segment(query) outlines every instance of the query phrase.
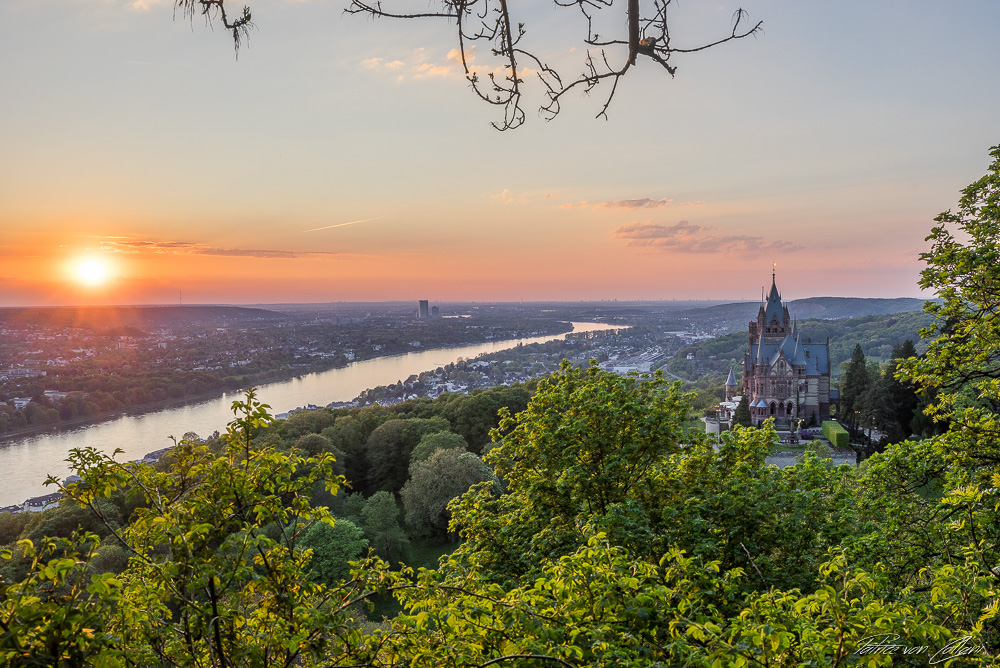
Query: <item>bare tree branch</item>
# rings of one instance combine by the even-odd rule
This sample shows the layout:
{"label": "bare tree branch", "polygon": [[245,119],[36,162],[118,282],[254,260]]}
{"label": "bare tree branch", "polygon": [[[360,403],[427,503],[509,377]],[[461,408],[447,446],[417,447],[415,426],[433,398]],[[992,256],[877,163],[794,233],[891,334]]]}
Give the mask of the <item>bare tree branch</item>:
{"label": "bare tree branch", "polygon": [[[644,56],[663,68],[672,78],[678,70],[669,62],[672,55],[694,53],[762,32],[762,21],[749,25],[748,14],[741,8],[734,12],[729,35],[704,44],[680,48],[672,46],[667,10],[675,0],[625,0],[624,21],[613,20],[608,24],[624,26],[624,33],[602,38],[595,30],[595,19],[602,11],[615,19],[615,0],[551,0],[556,7],[577,9],[587,25],[582,41],[587,47],[582,73],[571,79],[565,78],[545,61],[538,51],[520,46],[526,33],[525,24],[512,15],[509,0],[430,0],[431,10],[418,12],[394,9],[409,4],[408,0],[349,0],[344,13],[387,19],[427,19],[454,22],[457,34],[457,46],[465,76],[476,95],[485,102],[502,108],[503,118],[491,124],[500,131],[517,128],[525,122],[523,103],[524,75],[530,71],[541,85],[544,100],[539,107],[539,115],[550,121],[560,113],[563,95],[572,90],[588,93],[610,79],[610,91],[596,117],[606,119],[621,80]],[[249,7],[243,7],[240,17],[231,21],[227,15],[224,0],[173,0],[186,16],[203,15],[208,23],[218,19],[232,35],[236,50],[254,27]],[[488,45],[491,56],[499,61],[495,66],[473,64],[477,44]]]}
{"label": "bare tree branch", "polygon": [[256,27],[251,21],[251,12],[248,6],[243,6],[238,19],[230,21],[225,6],[225,0],[175,0],[175,12],[179,9],[183,15],[192,18],[197,14],[204,16],[206,21],[210,26],[214,19],[220,20],[224,28],[231,33],[237,58],[242,41],[249,39],[249,32]]}

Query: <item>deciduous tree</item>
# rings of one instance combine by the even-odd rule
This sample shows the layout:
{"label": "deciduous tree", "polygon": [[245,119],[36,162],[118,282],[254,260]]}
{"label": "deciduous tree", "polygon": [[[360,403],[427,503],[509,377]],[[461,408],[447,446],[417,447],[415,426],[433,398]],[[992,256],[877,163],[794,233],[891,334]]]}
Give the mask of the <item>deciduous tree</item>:
{"label": "deciduous tree", "polygon": [[411,466],[411,477],[401,491],[401,496],[405,510],[406,522],[418,536],[443,538],[447,534],[450,515],[447,509],[449,503],[463,494],[473,485],[491,479],[491,472],[479,457],[460,448],[437,449],[427,460],[413,462]]}
{"label": "deciduous tree", "polygon": [[648,539],[641,529],[647,522],[649,491],[669,456],[681,450],[681,435],[686,421],[687,403],[677,384],[668,384],[659,373],[650,380],[619,376],[599,369],[595,364],[583,372],[564,361],[559,372],[540,382],[537,393],[525,411],[513,416],[506,412],[494,437],[500,442],[485,458],[506,488],[498,497],[492,483],[480,483],[452,506],[452,521],[465,540],[459,551],[482,573],[518,575],[534,570],[545,559],[565,554],[579,545],[581,525],[591,522],[625,546]]}
{"label": "deciduous tree", "polygon": [[410,458],[411,475],[412,477],[412,468],[415,463],[424,461],[431,457],[437,450],[455,450],[468,451],[468,443],[461,435],[450,432],[436,432],[438,433],[428,434],[423,437],[413,451]]}
{"label": "deciduous tree", "polygon": [[350,575],[349,562],[360,560],[367,550],[368,543],[361,528],[349,520],[339,518],[333,525],[323,522],[313,524],[303,536],[302,547],[312,550],[312,556],[310,562],[310,572],[314,580],[321,582],[329,586],[335,586]]}
{"label": "deciduous tree", "polygon": [[416,418],[387,420],[370,434],[365,446],[365,456],[368,463],[367,486],[368,490],[397,492],[406,483],[411,452],[425,435],[448,430],[450,425],[446,419],[438,417],[428,419]]}
{"label": "deciduous tree", "polygon": [[385,491],[379,491],[369,498],[361,512],[361,523],[370,545],[380,557],[390,563],[395,564],[405,559],[409,546],[408,538],[399,523],[399,509],[396,501],[392,495]]}
{"label": "deciduous tree", "polygon": [[[71,501],[89,508],[103,520],[102,500],[123,489],[140,489],[148,505],[135,511],[129,528],[112,538],[129,552],[129,565],[118,578],[114,598],[103,603],[103,625],[74,623],[80,638],[96,633],[114,648],[88,657],[88,665],[120,665],[111,660],[120,655],[126,665],[288,666],[346,659],[362,647],[351,605],[366,596],[363,583],[354,582],[335,590],[310,581],[307,554],[301,545],[303,534],[315,523],[333,523],[326,509],[309,507],[313,485],[322,479],[332,492],[340,485],[327,455],[308,459],[254,443],[254,434],[272,419],[250,390],[245,401],[233,402],[236,416],[224,439],[225,449],[216,456],[201,443],[182,441],[173,450],[172,464],[164,470],[119,463],[91,449],[73,451],[71,458],[83,480],[64,488]],[[268,537],[262,528],[269,524],[277,527],[277,540]],[[25,597],[19,592],[15,605],[25,604]]]}

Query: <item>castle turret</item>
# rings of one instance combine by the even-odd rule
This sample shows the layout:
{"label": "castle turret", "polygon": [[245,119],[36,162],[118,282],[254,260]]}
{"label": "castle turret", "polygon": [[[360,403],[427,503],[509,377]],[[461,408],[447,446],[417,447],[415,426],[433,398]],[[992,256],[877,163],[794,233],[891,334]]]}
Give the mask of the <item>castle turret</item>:
{"label": "castle turret", "polygon": [[725,395],[727,401],[730,401],[737,395],[738,387],[733,370],[731,368],[725,386]]}

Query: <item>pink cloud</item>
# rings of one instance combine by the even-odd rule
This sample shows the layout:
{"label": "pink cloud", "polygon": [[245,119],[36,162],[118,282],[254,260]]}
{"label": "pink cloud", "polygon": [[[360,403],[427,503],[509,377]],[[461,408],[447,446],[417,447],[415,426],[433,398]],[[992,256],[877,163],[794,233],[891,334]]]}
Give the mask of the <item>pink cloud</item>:
{"label": "pink cloud", "polygon": [[639,208],[659,208],[668,206],[675,201],[671,198],[666,198],[655,200],[648,198],[636,198],[638,199],[615,200],[603,202],[599,202],[592,205],[593,209],[612,209],[631,210]]}
{"label": "pink cloud", "polygon": [[[646,198],[633,198],[625,199],[604,201],[592,203],[587,201],[583,201],[576,203],[566,203],[559,206],[562,208],[582,208],[612,210],[629,211],[637,209],[654,209],[668,207],[674,204],[674,198],[662,198],[658,199]],[[686,206],[704,204],[704,200],[695,202],[685,202],[680,205]]]}
{"label": "pink cloud", "polygon": [[782,240],[768,241],[762,237],[745,235],[728,235],[715,232],[713,228],[697,225],[684,220],[672,225],[657,224],[650,222],[634,222],[622,225],[612,231],[613,238],[627,241],[626,246],[685,253],[736,253],[791,252],[802,250],[805,246]]}
{"label": "pink cloud", "polygon": [[632,199],[615,199],[604,202],[588,202],[586,201],[574,203],[569,202],[558,206],[562,209],[609,209],[615,211],[631,211],[634,209],[659,209],[670,205],[674,202],[673,198],[665,197],[662,199],[651,199],[648,197],[639,197]]}

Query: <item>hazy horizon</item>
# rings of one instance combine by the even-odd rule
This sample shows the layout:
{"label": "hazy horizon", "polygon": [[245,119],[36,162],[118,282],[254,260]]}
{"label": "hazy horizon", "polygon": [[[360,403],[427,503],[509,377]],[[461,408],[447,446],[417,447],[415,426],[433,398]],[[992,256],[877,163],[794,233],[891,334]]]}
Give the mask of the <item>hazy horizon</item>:
{"label": "hazy horizon", "polygon": [[[141,303],[73,304],[51,304],[39,305],[25,304],[1,305],[0,309],[27,309],[36,308],[45,309],[76,308],[125,308],[212,307],[265,308],[272,307],[357,305],[381,305],[401,307],[411,305],[416,309],[417,299],[390,299],[381,300],[342,300],[322,302],[247,302]],[[448,306],[453,305],[505,305],[586,304],[633,303],[653,304],[660,303],[704,304],[709,306],[760,303],[760,299],[667,298],[659,299],[612,299],[528,300],[429,300],[432,305]],[[788,303],[813,299],[845,299],[888,300],[911,299],[926,301],[923,297],[900,296],[888,297],[862,297],[850,295],[815,295],[785,298],[783,294],[783,300]]]}

